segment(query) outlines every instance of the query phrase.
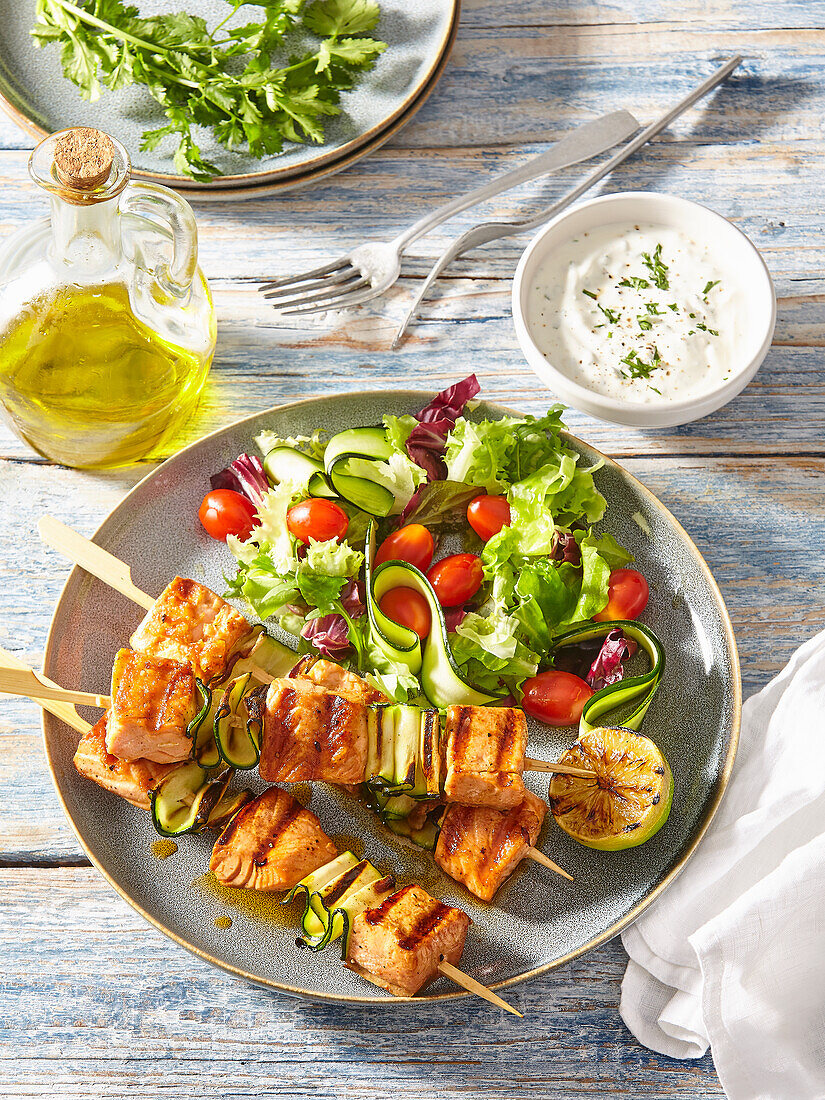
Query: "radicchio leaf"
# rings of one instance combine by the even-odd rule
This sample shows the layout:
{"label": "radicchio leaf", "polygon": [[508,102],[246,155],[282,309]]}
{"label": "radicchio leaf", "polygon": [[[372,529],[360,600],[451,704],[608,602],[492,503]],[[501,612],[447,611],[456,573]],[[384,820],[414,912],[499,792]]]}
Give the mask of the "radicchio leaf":
{"label": "radicchio leaf", "polygon": [[339,598],[345,612],[353,619],[362,616],[366,610],[362,597],[360,588],[357,580],[352,576],[347,582],[341,593]]}
{"label": "radicchio leaf", "polygon": [[301,636],[325,657],[333,657],[350,647],[348,625],[342,614],[330,614],[322,617],[307,620],[301,631]]}
{"label": "radicchio leaf", "polygon": [[574,536],[571,532],[564,531],[557,528],[554,532],[550,555],[551,560],[559,562],[567,562],[577,566],[581,566],[581,550]]}
{"label": "radicchio leaf", "polygon": [[441,392],[414,417],[419,423],[412,431],[406,442],[407,453],[414,462],[426,471],[429,481],[442,479],[446,472],[443,460],[447,436],[464,410],[466,403],[480,391],[480,384],[473,374]]}
{"label": "radicchio leaf", "polygon": [[621,629],[613,629],[605,638],[598,654],[585,678],[588,684],[596,691],[622,680],[624,676],[623,662],[631,658],[637,650],[637,643],[624,635]]}
{"label": "radicchio leaf", "polygon": [[262,503],[264,495],[270,488],[261,460],[256,456],[242,453],[226,468],[210,477],[211,489],[228,489],[241,493],[257,506]]}
{"label": "radicchio leaf", "polygon": [[451,633],[455,632],[457,628],[466,616],[464,609],[460,607],[444,609],[444,616],[447,632]]}

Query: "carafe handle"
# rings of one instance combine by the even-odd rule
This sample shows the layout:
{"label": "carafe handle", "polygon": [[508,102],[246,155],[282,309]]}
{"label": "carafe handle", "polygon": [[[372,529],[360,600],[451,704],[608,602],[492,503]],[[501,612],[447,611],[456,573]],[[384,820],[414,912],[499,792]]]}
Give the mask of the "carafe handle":
{"label": "carafe handle", "polygon": [[196,222],[191,208],[187,202],[173,191],[163,186],[145,182],[132,182],[120,198],[120,213],[132,213],[171,230],[173,249],[171,262],[158,264],[152,274],[163,289],[177,298],[186,298],[190,291],[197,267],[198,253]]}

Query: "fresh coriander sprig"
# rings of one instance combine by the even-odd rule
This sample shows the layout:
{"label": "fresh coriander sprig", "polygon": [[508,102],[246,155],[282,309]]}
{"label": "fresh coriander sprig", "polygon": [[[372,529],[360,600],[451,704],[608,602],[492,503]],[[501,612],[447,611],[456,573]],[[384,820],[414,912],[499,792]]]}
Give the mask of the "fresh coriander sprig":
{"label": "fresh coriander sprig", "polygon": [[[210,128],[217,141],[230,150],[244,145],[255,159],[282,152],[285,142],[324,142],[323,118],[339,114],[340,92],[351,89],[361,73],[371,68],[387,45],[367,35],[378,23],[380,11],[375,0],[240,0],[226,0],[231,11],[211,33],[203,19],[183,12],[141,18],[136,7],[114,0],[36,0],[37,21],[31,33],[39,45],[60,44],[63,71],[89,102],[99,98],[104,88],[115,90],[142,83],[165,111],[167,125],[143,133],[142,150],[156,149],[168,136],[178,140],[173,162],[178,172],[201,182],[220,174],[220,169],[203,158],[191,131],[194,124]],[[291,57],[284,67],[273,67],[273,54],[284,49],[288,34],[305,32],[318,39],[317,45]],[[228,30],[220,41],[216,36],[235,13],[252,3],[264,10],[262,20]]]}

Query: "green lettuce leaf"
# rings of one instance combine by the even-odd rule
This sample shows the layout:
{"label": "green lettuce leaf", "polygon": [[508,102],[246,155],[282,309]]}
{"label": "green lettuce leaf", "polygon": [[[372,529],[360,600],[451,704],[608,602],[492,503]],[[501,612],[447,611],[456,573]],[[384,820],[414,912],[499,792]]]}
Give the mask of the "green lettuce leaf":
{"label": "green lettuce leaf", "polygon": [[488,610],[486,614],[468,613],[450,637],[452,653],[461,670],[461,675],[477,687],[497,693],[503,681],[510,691],[516,691],[518,686],[526,678],[536,674],[540,657],[518,638],[520,623],[500,609]]}
{"label": "green lettuce leaf", "polygon": [[515,482],[520,481],[534,473],[559,453],[563,406],[555,405],[542,418],[526,417],[522,419],[507,417],[494,421],[472,422],[463,417],[458,419],[448,437],[445,458],[448,479],[477,486],[492,494],[499,493]]}

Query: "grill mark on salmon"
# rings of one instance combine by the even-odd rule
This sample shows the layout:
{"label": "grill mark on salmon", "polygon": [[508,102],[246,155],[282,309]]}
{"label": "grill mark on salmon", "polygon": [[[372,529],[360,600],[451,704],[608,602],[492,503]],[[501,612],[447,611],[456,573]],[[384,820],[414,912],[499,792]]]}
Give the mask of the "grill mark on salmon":
{"label": "grill mark on salmon", "polygon": [[500,732],[495,759],[495,767],[490,770],[496,771],[507,771],[507,757],[512,754],[516,731],[516,726],[512,709],[507,708],[503,728]]}
{"label": "grill mark on salmon", "polygon": [[366,923],[375,926],[381,924],[388,917],[392,910],[398,906],[402,901],[405,895],[411,891],[413,887],[409,885],[402,888],[387,898],[377,907],[366,910],[363,915]]}
{"label": "grill mark on salmon", "polygon": [[403,950],[413,950],[443,922],[449,915],[451,908],[439,901],[437,905],[429,914],[424,915],[407,935],[399,938],[399,947]]}
{"label": "grill mark on salmon", "polygon": [[305,809],[294,797],[290,804],[279,820],[273,826],[269,838],[261,843],[251,858],[254,866],[261,866],[266,864],[268,854],[282,836],[286,833],[290,826]]}
{"label": "grill mark on salmon", "polygon": [[454,748],[453,749],[454,756],[459,759],[463,757],[466,753],[470,737],[470,709],[466,707],[457,707],[453,710],[458,712],[456,726],[456,730],[453,741]]}

